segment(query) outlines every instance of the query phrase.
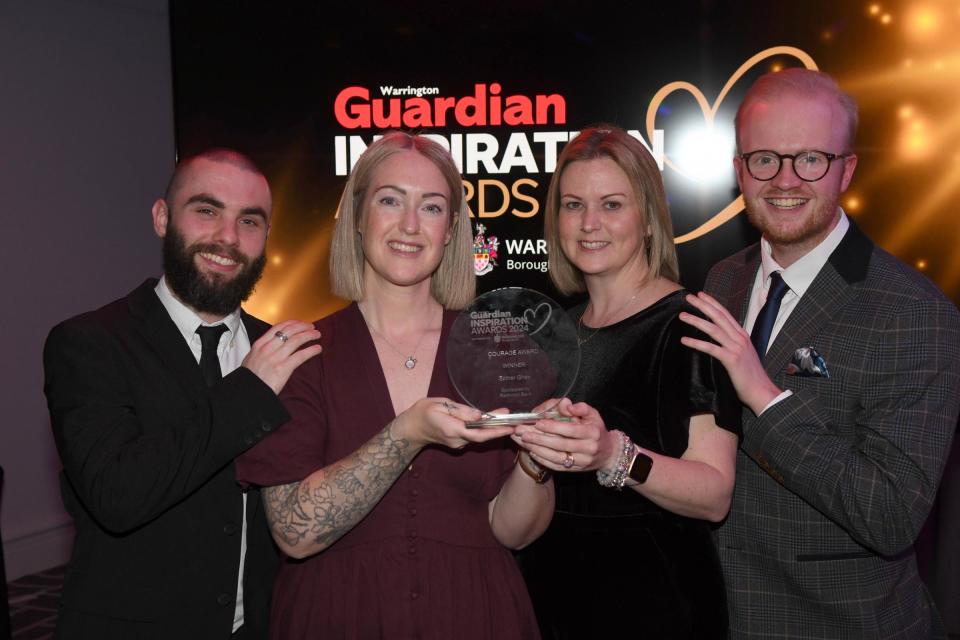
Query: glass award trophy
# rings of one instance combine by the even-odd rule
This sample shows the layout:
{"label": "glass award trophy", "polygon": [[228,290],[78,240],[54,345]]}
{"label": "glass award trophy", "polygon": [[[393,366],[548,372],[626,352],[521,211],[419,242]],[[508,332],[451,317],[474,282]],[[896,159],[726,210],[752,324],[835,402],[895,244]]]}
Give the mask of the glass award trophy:
{"label": "glass award trophy", "polygon": [[[466,423],[471,428],[510,425],[534,421],[542,417],[558,418],[551,406],[537,413],[532,410],[549,398],[558,399],[568,394],[578,374],[580,355],[576,326],[565,311],[552,299],[532,289],[512,287],[494,290],[477,297],[455,320],[450,332],[446,349],[448,371],[453,385],[466,402],[484,413],[480,420]],[[509,413],[490,413],[505,408]]]}

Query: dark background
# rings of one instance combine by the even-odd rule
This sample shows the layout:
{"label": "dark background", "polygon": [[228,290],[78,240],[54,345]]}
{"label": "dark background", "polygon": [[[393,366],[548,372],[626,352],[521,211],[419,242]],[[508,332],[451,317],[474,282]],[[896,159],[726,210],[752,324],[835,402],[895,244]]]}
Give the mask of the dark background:
{"label": "dark background", "polygon": [[[787,3],[695,2],[627,3],[607,2],[442,3],[433,1],[323,5],[172,1],[171,10],[177,146],[182,156],[216,144],[240,147],[262,164],[275,189],[276,215],[270,244],[273,257],[261,288],[249,308],[271,321],[290,316],[315,318],[342,304],[327,294],[327,238],[345,178],[334,175],[333,136],[361,134],[369,144],[373,131],[342,129],[333,116],[333,103],[341,88],[363,85],[377,98],[380,84],[440,87],[440,96],[472,95],[474,83],[501,83],[503,94],[561,93],[567,100],[567,123],[562,126],[465,128],[460,126],[423,130],[439,134],[485,132],[497,135],[503,150],[509,131],[574,131],[601,120],[644,132],[647,106],[659,88],[677,79],[693,83],[711,103],[734,72],[750,57],[771,46],[791,45],[808,53],[861,101],[861,128],[856,148],[861,160],[846,209],[875,240],[922,269],[957,300],[960,266],[952,260],[957,221],[948,199],[922,220],[911,238],[902,239],[903,209],[912,206],[920,183],[927,189],[943,163],[932,156],[895,157],[906,124],[897,112],[906,104],[932,121],[951,89],[948,76],[920,79],[914,85],[891,76],[882,94],[873,76],[904,71],[904,61],[918,53],[936,57],[936,47],[952,46],[935,33],[919,44],[905,25],[911,20],[907,5],[886,24],[866,4],[821,2]],[[699,185],[667,167],[664,172],[677,236],[698,227],[738,194],[731,168],[719,183]],[[742,214],[704,237],[678,245],[684,285],[699,289],[710,265],[757,238]],[[674,150],[683,121],[703,117],[690,95],[677,91],[662,103],[656,126],[664,130],[668,158]],[[783,56],[762,61],[739,80],[719,108],[716,126],[732,135],[732,116],[746,87],[760,73],[799,61]],[[482,221],[488,234],[503,238],[541,237],[542,215],[522,220],[508,214]],[[521,284],[552,292],[545,274],[535,271],[507,271],[502,265],[478,281],[481,290]],[[465,175],[466,180],[532,178],[540,185],[533,192],[541,201],[550,175],[515,171],[509,175]],[[958,17],[955,10],[939,16],[952,29]],[[917,57],[912,73],[930,75]]]}

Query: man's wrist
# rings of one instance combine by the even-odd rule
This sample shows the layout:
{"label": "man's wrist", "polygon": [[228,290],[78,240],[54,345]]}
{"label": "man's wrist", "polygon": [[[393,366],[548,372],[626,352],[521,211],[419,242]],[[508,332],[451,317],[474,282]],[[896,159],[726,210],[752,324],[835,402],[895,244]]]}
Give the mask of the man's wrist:
{"label": "man's wrist", "polygon": [[766,384],[760,389],[745,403],[756,416],[760,415],[771,406],[782,399],[782,397],[786,397],[784,390],[777,387],[774,383],[767,378],[765,380]]}
{"label": "man's wrist", "polygon": [[755,414],[759,417],[769,409],[783,400],[792,395],[792,391],[788,389],[781,392],[771,400],[762,408],[760,412]]}

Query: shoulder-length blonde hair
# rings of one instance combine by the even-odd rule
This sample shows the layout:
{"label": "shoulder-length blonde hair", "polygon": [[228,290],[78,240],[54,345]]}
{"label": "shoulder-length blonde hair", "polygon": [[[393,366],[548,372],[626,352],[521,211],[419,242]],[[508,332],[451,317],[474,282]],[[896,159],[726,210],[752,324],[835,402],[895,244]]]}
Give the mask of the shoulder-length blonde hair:
{"label": "shoulder-length blonde hair", "polygon": [[330,271],[333,294],[341,298],[358,301],[364,297],[363,276],[365,260],[359,231],[368,191],[374,170],[391,155],[406,150],[415,151],[429,160],[439,169],[450,190],[450,217],[451,239],[446,246],[440,264],[431,277],[431,294],[444,308],[459,309],[467,305],[475,295],[476,278],[473,267],[472,233],[461,176],[450,154],[439,144],[425,137],[401,132],[391,132],[370,145],[359,158],[350,175],[340,201],[330,254]]}
{"label": "shoulder-length blonde hair", "polygon": [[550,279],[564,296],[586,290],[583,274],[564,254],[560,244],[558,219],[560,206],[560,180],[565,169],[572,162],[605,158],[611,159],[624,171],[632,187],[651,234],[644,242],[651,278],[663,277],[675,282],[679,281],[679,271],[671,220],[661,173],[653,157],[642,143],[622,129],[613,125],[602,123],[584,129],[564,147],[560,155],[548,189],[545,211],[545,233],[548,249]]}

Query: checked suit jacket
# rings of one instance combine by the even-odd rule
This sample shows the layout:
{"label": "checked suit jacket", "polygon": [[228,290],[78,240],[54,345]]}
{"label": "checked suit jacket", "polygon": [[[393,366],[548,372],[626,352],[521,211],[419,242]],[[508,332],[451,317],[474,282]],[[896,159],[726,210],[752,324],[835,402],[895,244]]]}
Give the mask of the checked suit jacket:
{"label": "checked suit jacket", "polygon": [[[731,638],[927,638],[943,636],[938,614],[919,576],[912,546],[934,500],[960,408],[960,319],[957,308],[933,284],[872,243],[852,221],[850,229],[795,308],[762,361],[774,384],[793,393],[758,416],[745,409],[732,508],[717,536],[731,611]],[[742,323],[760,261],[760,245],[754,245],[715,265],[704,286]],[[811,346],[824,357],[830,377],[789,375],[786,369],[796,349]]]}
{"label": "checked suit jacket", "polygon": [[[157,280],[148,280],[125,298],[61,323],[51,331],[44,350],[45,386],[55,440],[63,466],[61,488],[64,504],[76,523],[76,538],[63,593],[56,637],[72,639],[229,639],[234,617],[241,545],[242,493],[235,479],[233,459],[290,417],[272,390],[249,370],[241,367],[208,389],[192,352],[154,291]],[[270,594],[279,559],[270,537],[258,491],[247,493],[247,544],[244,591],[245,638],[266,638]],[[268,325],[244,313],[242,318],[252,342],[266,331]]]}

